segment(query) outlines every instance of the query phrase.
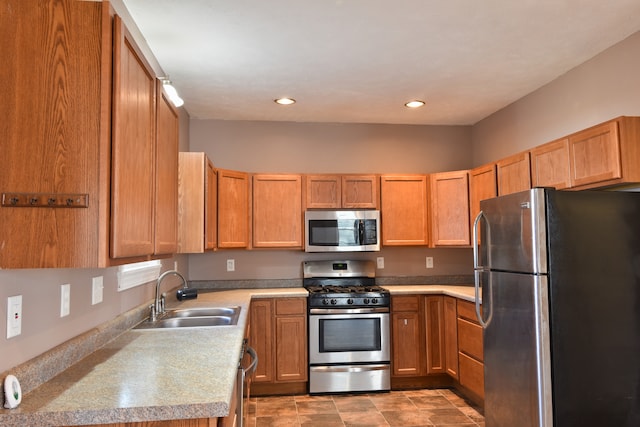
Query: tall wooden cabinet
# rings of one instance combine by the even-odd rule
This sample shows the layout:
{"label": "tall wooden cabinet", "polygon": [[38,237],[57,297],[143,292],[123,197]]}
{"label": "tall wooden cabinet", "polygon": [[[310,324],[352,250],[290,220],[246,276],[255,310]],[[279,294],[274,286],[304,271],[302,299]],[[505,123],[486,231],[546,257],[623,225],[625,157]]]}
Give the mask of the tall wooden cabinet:
{"label": "tall wooden cabinet", "polygon": [[217,173],[212,162],[204,152],[180,152],[179,157],[179,171],[178,175],[179,189],[178,253],[200,253],[217,248]]}
{"label": "tall wooden cabinet", "polygon": [[432,246],[466,246],[470,244],[468,170],[430,174],[431,238]]}
{"label": "tall wooden cabinet", "polygon": [[300,175],[271,174],[255,174],[253,178],[252,190],[253,194],[253,248],[302,248],[303,244],[302,221],[302,180]]}
{"label": "tall wooden cabinet", "polygon": [[[3,202],[0,208],[0,233],[4,242],[0,247],[0,268],[71,268],[102,267],[120,263],[149,259],[153,254],[171,252],[172,219],[163,216],[156,219],[157,209],[166,209],[170,201],[156,199],[156,161],[165,162],[163,157],[157,157],[157,145],[168,141],[156,139],[156,78],[124,26],[108,2],[30,2],[8,0],[0,17],[0,33],[3,37],[3,52],[8,61],[0,72],[2,87],[3,142],[0,146],[0,156],[6,166],[0,176],[0,190]],[[156,220],[160,221],[160,240],[156,243]]]}
{"label": "tall wooden cabinet", "polygon": [[381,208],[382,242],[383,246],[429,245],[428,201],[428,177],[424,175],[381,175]]}
{"label": "tall wooden cabinet", "polygon": [[178,113],[164,90],[161,80],[157,80],[156,125],[156,147],[155,214],[155,254],[172,254],[177,252],[178,207],[179,133],[179,118]]}

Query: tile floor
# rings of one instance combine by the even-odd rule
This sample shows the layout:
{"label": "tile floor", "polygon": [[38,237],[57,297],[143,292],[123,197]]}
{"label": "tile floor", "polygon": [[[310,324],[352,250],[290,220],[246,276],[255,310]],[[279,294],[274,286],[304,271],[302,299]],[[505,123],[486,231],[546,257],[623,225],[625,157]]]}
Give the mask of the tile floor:
{"label": "tile floor", "polygon": [[343,395],[258,397],[251,399],[246,427],[279,427],[283,426],[314,427],[353,426],[364,427],[392,426],[484,427],[484,418],[481,410],[465,400],[452,390],[446,389],[395,391],[384,393]]}

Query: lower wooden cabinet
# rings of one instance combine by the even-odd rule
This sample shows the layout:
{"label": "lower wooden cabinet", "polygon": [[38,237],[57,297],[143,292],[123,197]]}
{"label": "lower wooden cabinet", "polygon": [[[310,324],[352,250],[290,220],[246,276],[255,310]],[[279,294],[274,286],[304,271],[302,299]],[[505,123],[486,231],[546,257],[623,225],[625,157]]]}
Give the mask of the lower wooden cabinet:
{"label": "lower wooden cabinet", "polygon": [[285,393],[291,391],[306,391],[306,384],[308,377],[307,342],[307,321],[306,298],[274,298],[256,299],[251,302],[249,344],[256,350],[258,357],[258,366],[252,382],[252,395]]}
{"label": "lower wooden cabinet", "polygon": [[203,418],[199,419],[172,420],[162,421],[132,422],[125,423],[107,424],[94,425],[91,427],[219,427],[218,418]]}
{"label": "lower wooden cabinet", "polygon": [[459,300],[457,305],[458,311],[457,327],[458,331],[459,383],[464,387],[476,395],[479,399],[484,399],[484,376],[483,353],[483,333],[482,328],[477,321],[475,310],[475,304],[467,301]]}
{"label": "lower wooden cabinet", "polygon": [[459,378],[458,344],[457,311],[457,299],[449,296],[443,296],[444,316],[444,324],[445,368],[446,373],[455,379]]}
{"label": "lower wooden cabinet", "polygon": [[421,376],[426,373],[423,324],[424,315],[419,294],[409,296],[392,296],[391,303],[392,349],[392,376]]}

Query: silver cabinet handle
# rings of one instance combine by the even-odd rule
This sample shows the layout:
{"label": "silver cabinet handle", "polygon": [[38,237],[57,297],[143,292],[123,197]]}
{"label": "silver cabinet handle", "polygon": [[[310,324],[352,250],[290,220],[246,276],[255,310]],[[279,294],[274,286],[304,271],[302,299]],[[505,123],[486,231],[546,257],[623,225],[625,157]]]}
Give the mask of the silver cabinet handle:
{"label": "silver cabinet handle", "polygon": [[252,359],[252,361],[248,367],[244,370],[245,375],[252,375],[255,371],[257,368],[258,361],[258,357],[256,352],[252,347],[248,346],[246,348],[246,353],[248,353]]}

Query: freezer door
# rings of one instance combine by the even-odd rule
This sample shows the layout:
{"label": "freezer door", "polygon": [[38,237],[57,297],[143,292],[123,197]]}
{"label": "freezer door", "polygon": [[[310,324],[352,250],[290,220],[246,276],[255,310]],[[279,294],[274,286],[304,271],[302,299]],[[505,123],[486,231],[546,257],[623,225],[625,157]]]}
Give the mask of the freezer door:
{"label": "freezer door", "polygon": [[545,222],[545,189],[539,188],[482,201],[480,205],[481,211],[477,222],[480,226],[480,237],[482,242],[480,263],[483,269],[541,274],[547,274],[547,261],[546,244],[547,240]]}
{"label": "freezer door", "polygon": [[527,274],[484,272],[482,276],[483,292],[492,291],[493,317],[484,330],[485,409],[485,422],[488,427],[553,427],[548,310],[548,294],[547,277]]}

